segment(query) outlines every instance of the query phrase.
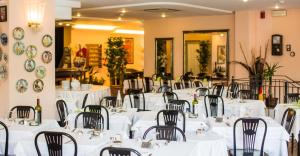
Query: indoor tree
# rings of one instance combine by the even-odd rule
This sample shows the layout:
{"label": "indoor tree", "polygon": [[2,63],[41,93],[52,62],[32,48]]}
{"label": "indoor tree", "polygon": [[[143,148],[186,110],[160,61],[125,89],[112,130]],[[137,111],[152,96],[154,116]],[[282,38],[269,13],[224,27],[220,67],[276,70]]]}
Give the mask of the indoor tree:
{"label": "indoor tree", "polygon": [[210,42],[208,41],[201,41],[200,44],[200,49],[198,49],[196,50],[198,54],[197,59],[197,60],[199,63],[200,74],[201,76],[205,76],[207,73],[207,68],[209,64],[209,62],[211,55]]}

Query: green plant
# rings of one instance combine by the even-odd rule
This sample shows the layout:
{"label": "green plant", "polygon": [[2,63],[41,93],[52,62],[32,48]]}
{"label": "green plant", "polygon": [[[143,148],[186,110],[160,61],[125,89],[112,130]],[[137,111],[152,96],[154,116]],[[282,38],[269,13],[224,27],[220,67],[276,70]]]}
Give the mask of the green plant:
{"label": "green plant", "polygon": [[107,48],[105,52],[106,56],[106,62],[105,66],[107,67],[109,75],[111,82],[113,85],[116,79],[119,80],[119,84],[122,85],[126,68],[127,61],[126,60],[127,51],[126,50],[124,47],[124,43],[123,38],[119,37],[110,37],[109,39],[108,37]]}
{"label": "green plant", "polygon": [[264,78],[268,80],[269,80],[269,85],[268,92],[270,97],[272,97],[272,88],[271,90],[272,84],[272,77],[274,76],[278,69],[282,67],[281,65],[280,67],[278,63],[272,64],[270,64],[266,63],[265,66],[266,64],[266,68],[264,70]]}
{"label": "green plant", "polygon": [[200,73],[206,73],[207,71],[207,69],[211,55],[210,42],[208,41],[201,41],[200,44],[200,49],[198,49],[196,50],[198,54],[197,59],[197,60],[199,63]]}

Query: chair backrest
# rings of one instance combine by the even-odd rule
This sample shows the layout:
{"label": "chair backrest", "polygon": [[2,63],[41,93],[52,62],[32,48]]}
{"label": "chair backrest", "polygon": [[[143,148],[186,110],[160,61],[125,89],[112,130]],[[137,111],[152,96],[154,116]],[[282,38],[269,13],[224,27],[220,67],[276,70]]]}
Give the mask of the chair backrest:
{"label": "chair backrest", "polygon": [[183,86],[181,82],[174,82],[174,89],[177,90],[183,89]]}
{"label": "chair backrest", "polygon": [[133,153],[137,156],[142,156],[137,150],[129,148],[125,148],[111,147],[106,147],[102,149],[100,153],[100,156],[104,156],[103,152],[104,153],[107,150],[109,154],[109,156],[131,156],[132,152]]}
{"label": "chair backrest", "polygon": [[[140,90],[130,90],[129,93],[129,98],[131,106],[131,108],[138,108],[136,109],[144,111],[146,110],[145,105],[145,97],[144,93]],[[142,105],[142,109],[141,107]]]}
{"label": "chair backrest", "polygon": [[238,97],[239,85],[238,83],[234,82],[232,82],[232,83],[228,85],[228,87],[226,95],[227,98],[237,98]]}
{"label": "chair backrest", "polygon": [[253,92],[250,90],[239,90],[238,93],[239,98],[242,99],[255,99],[254,96]]}
{"label": "chair backrest", "polygon": [[222,84],[215,84],[213,87],[212,95],[217,95],[222,96],[223,95],[224,85]]}
{"label": "chair backrest", "polygon": [[184,88],[191,88],[192,86],[192,81],[188,78],[182,78],[181,81],[182,85],[183,83]]}
{"label": "chair backrest", "polygon": [[249,154],[253,154],[254,150],[255,150],[255,146],[257,130],[259,126],[259,123],[262,122],[264,126],[264,131],[261,146],[260,152],[260,156],[263,156],[264,154],[264,149],[263,151],[264,145],[264,143],[267,131],[267,124],[263,119],[259,118],[241,118],[237,120],[236,120],[234,124],[233,131],[233,140],[234,152],[234,156],[237,156],[237,148],[236,133],[237,125],[240,121],[242,122],[243,138],[243,152],[245,155]]}
{"label": "chair backrest", "polygon": [[179,128],[175,126],[153,126],[149,128],[148,128],[145,132],[143,136],[143,139],[145,139],[147,138],[147,134],[152,130],[154,129],[156,133],[155,132],[156,136],[156,139],[159,140],[176,141],[178,140],[176,133],[177,134],[176,132],[179,132],[181,134],[183,141],[186,141],[186,137],[183,131]]}
{"label": "chair backrest", "polygon": [[82,110],[86,105],[86,104],[88,97],[89,94],[85,94],[82,105]]}
{"label": "chair backrest", "polygon": [[218,116],[219,106],[221,103],[222,109],[221,115],[224,115],[224,102],[222,97],[217,95],[206,95],[204,99],[205,107],[206,111],[206,115],[207,117],[211,116],[215,117]]}
{"label": "chair backrest", "polygon": [[56,103],[56,105],[58,113],[60,120],[61,125],[59,126],[64,126],[65,124],[66,119],[69,114],[67,106],[65,101],[63,100],[58,100]]}
{"label": "chair backrest", "polygon": [[169,92],[167,91],[172,92],[172,87],[165,85],[161,86],[158,88],[158,93],[159,93]]}
{"label": "chair backrest", "polygon": [[283,115],[282,119],[281,124],[286,130],[290,135],[296,116],[296,112],[294,109],[290,108],[287,108],[289,109],[286,109]]}
{"label": "chair backrest", "polygon": [[116,107],[117,103],[117,97],[115,96],[105,96],[107,97],[103,97],[100,101],[100,105],[106,107],[111,107],[109,106]]}
{"label": "chair backrest", "polygon": [[103,106],[99,105],[88,105],[84,108],[84,112],[87,112],[98,113],[102,114],[102,110],[104,110],[106,115],[106,125],[108,131],[109,129],[109,122],[110,124],[109,119],[109,112],[107,108]]}
{"label": "chair backrest", "polygon": [[178,100],[178,98],[177,94],[173,92],[167,91],[168,92],[164,92],[163,95],[164,101],[165,103],[169,102],[173,100]]}
{"label": "chair backrest", "polygon": [[81,115],[82,117],[82,122],[83,120],[82,125],[83,123],[82,127],[84,128],[91,129],[103,129],[104,127],[104,120],[103,116],[99,113],[87,112],[82,112],[78,114],[75,119],[75,128],[77,128],[78,123],[78,119]]}
{"label": "chair backrest", "polygon": [[176,110],[184,112],[191,112],[191,104],[186,100],[172,100],[166,105],[166,109],[169,110]]}
{"label": "chair backrest", "polygon": [[[4,127],[3,128],[3,129],[5,132],[5,141],[4,152],[4,156],[7,156],[8,155],[8,151],[9,139],[9,131],[7,127],[4,123],[0,121],[0,127]],[[2,128],[1,128],[0,133],[3,133],[1,132],[2,130]]]}
{"label": "chair backrest", "polygon": [[154,84],[154,82],[152,78],[150,77],[145,77],[142,79],[143,85],[144,94],[145,93],[147,93],[152,92]]}
{"label": "chair backrest", "polygon": [[194,80],[192,84],[194,85],[191,85],[195,88],[203,87],[203,85],[201,81],[199,80]]}
{"label": "chair backrest", "polygon": [[38,154],[40,156],[42,155],[39,148],[38,144],[38,140],[39,136],[43,134],[45,137],[46,142],[48,149],[49,156],[62,156],[63,154],[63,149],[64,139],[62,138],[67,137],[72,143],[73,141],[74,149],[74,156],[77,156],[77,143],[75,139],[69,134],[62,132],[43,131],[42,131],[37,134],[35,138],[35,147]]}
{"label": "chair backrest", "polygon": [[35,111],[34,107],[30,106],[16,106],[11,109],[9,114],[9,118],[11,118],[14,111],[15,110],[16,110],[17,116],[17,118],[24,118],[28,119],[30,116],[30,111],[32,110],[34,114],[34,118],[35,116]]}
{"label": "chair backrest", "polygon": [[157,125],[161,125],[160,122],[160,114],[163,114],[164,121],[164,125],[169,126],[178,126],[177,123],[179,114],[181,114],[183,119],[182,126],[184,133],[185,131],[185,127],[186,121],[185,116],[183,112],[178,110],[160,110],[157,114],[156,121],[157,119]]}
{"label": "chair backrest", "polygon": [[288,93],[287,96],[287,102],[289,103],[298,102],[300,93]]}
{"label": "chair backrest", "polygon": [[205,96],[210,94],[209,89],[207,88],[201,87],[196,89],[196,93],[198,93],[198,96]]}

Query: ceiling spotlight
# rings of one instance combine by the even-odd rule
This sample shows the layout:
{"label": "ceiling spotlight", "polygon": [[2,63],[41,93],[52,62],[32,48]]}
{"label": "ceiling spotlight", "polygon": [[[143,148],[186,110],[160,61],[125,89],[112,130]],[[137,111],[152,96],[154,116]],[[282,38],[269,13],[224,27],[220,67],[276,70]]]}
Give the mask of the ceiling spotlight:
{"label": "ceiling spotlight", "polygon": [[69,22],[68,24],[67,22],[66,26],[70,26]]}
{"label": "ceiling spotlight", "polygon": [[276,9],[279,9],[279,5],[277,4],[276,3],[274,8]]}
{"label": "ceiling spotlight", "polygon": [[79,17],[81,17],[81,14],[78,12],[76,16]]}
{"label": "ceiling spotlight", "polygon": [[243,2],[248,2],[248,0],[243,0]]}
{"label": "ceiling spotlight", "polygon": [[166,16],[165,12],[164,14],[163,12],[161,15],[162,18],[165,18]]}
{"label": "ceiling spotlight", "polygon": [[121,11],[121,13],[125,14],[127,12],[125,8],[124,7]]}
{"label": "ceiling spotlight", "polygon": [[122,17],[118,17],[118,21],[122,21]]}
{"label": "ceiling spotlight", "polygon": [[219,35],[222,37],[224,37],[224,34],[222,33]]}
{"label": "ceiling spotlight", "polygon": [[61,26],[64,24],[61,22],[59,22],[58,25]]}

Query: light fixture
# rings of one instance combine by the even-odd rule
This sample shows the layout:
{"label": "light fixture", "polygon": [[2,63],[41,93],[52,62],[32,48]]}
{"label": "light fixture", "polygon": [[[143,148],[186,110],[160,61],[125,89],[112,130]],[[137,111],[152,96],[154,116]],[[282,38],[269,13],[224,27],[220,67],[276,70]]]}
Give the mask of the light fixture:
{"label": "light fixture", "polygon": [[122,21],[122,17],[118,17],[118,21]]}
{"label": "light fixture", "polygon": [[220,36],[223,37],[224,37],[224,33],[220,33]]}
{"label": "light fixture", "polygon": [[64,24],[61,22],[59,22],[58,25],[61,26]]}
{"label": "light fixture", "polygon": [[44,12],[46,4],[44,1],[45,0],[27,0],[26,3],[26,11],[28,26],[31,28],[38,29],[43,21],[44,16]]}
{"label": "light fixture", "polygon": [[70,26],[69,22],[68,24],[67,22],[66,26]]}
{"label": "light fixture", "polygon": [[165,18],[166,16],[165,12],[164,14],[163,12],[161,15],[162,18]]}
{"label": "light fixture", "polygon": [[118,29],[114,32],[116,33],[123,34],[132,34],[143,35],[144,33],[144,31],[142,30],[128,30],[122,29]]}
{"label": "light fixture", "polygon": [[243,0],[243,2],[248,2],[248,0]]}
{"label": "light fixture", "polygon": [[122,14],[125,14],[127,12],[125,8],[124,7],[121,11]]}
{"label": "light fixture", "polygon": [[79,17],[81,17],[81,14],[78,12],[76,16]]}
{"label": "light fixture", "polygon": [[279,5],[276,3],[274,8],[277,9],[279,9]]}
{"label": "light fixture", "polygon": [[78,29],[82,29],[97,30],[113,30],[117,27],[116,26],[102,25],[93,25],[81,24],[77,24],[73,26],[73,28]]}

